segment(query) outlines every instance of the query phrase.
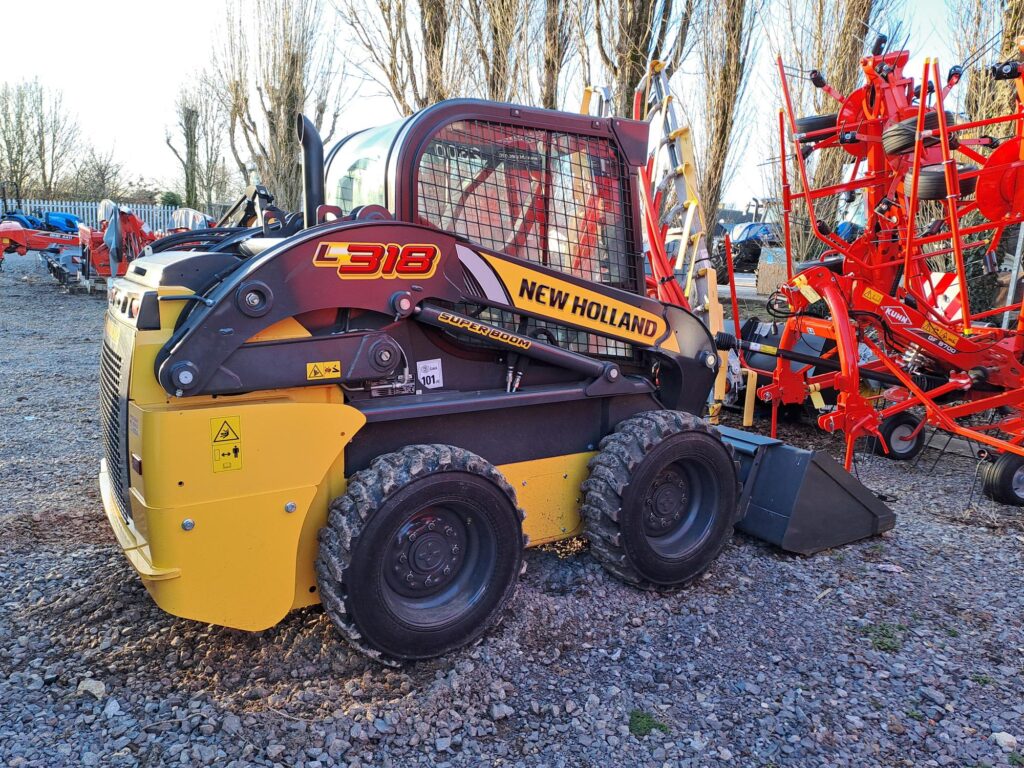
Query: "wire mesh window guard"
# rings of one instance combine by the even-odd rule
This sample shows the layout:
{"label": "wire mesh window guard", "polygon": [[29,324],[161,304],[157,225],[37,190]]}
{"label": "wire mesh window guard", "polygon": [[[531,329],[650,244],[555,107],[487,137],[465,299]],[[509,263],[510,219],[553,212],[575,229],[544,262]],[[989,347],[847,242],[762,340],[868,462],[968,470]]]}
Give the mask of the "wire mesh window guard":
{"label": "wire mesh window guard", "polygon": [[466,119],[443,126],[427,146],[418,163],[417,210],[420,221],[459,234],[488,248],[550,267],[581,278],[639,293],[640,289],[639,252],[628,225],[633,214],[626,181],[630,171],[612,143],[606,139]]}

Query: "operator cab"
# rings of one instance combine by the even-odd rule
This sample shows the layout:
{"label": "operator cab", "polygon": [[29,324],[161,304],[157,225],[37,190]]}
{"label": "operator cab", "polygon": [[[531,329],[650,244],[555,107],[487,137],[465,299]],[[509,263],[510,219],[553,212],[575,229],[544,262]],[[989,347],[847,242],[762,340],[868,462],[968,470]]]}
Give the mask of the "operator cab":
{"label": "operator cab", "polygon": [[583,279],[643,294],[644,263],[635,170],[645,160],[648,124],[628,120],[608,119],[473,100],[444,101],[402,120],[352,134],[331,148],[326,161],[324,203],[346,216],[362,217],[361,211],[386,212],[395,219],[441,229],[483,247],[550,267]]}

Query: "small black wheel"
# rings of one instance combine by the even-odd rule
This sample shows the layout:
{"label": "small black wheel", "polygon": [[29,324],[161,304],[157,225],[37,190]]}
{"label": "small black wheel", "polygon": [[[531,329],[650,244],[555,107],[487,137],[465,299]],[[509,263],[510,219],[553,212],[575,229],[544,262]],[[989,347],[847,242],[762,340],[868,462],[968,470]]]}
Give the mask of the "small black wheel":
{"label": "small black wheel", "polygon": [[[814,115],[798,118],[795,122],[796,130],[798,134],[806,134],[827,129],[836,127],[838,118],[838,113]],[[828,133],[807,138],[803,137],[799,139],[800,143],[807,143],[818,142],[829,137]]]}
{"label": "small black wheel", "polygon": [[[944,200],[948,195],[944,167],[940,165],[924,166],[920,172],[918,183],[918,198],[924,200]],[[966,198],[974,194],[977,184],[977,176],[960,179],[960,198]],[[965,164],[958,164],[958,174],[962,174],[977,170],[976,166]],[[905,179],[905,191],[909,196],[912,182],[912,173],[908,173]]]}
{"label": "small black wheel", "polygon": [[641,413],[623,421],[600,444],[600,452],[590,462],[590,475],[584,483],[583,518],[593,554],[607,570],[628,583],[647,589],[684,586],[709,567],[731,536],[738,509],[738,488],[736,466],[729,448],[706,422],[688,413],[664,410]]}
{"label": "small black wheel", "polygon": [[[917,116],[894,123],[883,131],[882,138],[883,148],[886,154],[893,155],[906,154],[913,151],[915,146],[917,129]],[[926,113],[924,122],[925,130],[936,130],[938,126],[938,112],[934,110]],[[929,137],[923,140],[923,146],[930,147],[937,145],[939,141],[939,137]],[[946,110],[945,115],[947,126],[955,125],[956,121],[953,113]]]}
{"label": "small black wheel", "polygon": [[[919,417],[907,412],[901,412],[884,419],[881,423],[879,429],[881,440],[875,439],[873,449],[875,453],[897,461],[905,461],[910,460],[917,456],[923,448],[925,443],[925,433],[924,429],[917,430],[921,422]],[[888,454],[883,445],[888,446]]]}
{"label": "small black wheel", "polygon": [[521,568],[524,543],[522,516],[513,490],[494,466],[469,451],[446,445],[415,445],[376,458],[369,468],[350,477],[346,493],[331,503],[327,524],[320,532],[316,567],[321,600],[328,615],[355,648],[382,663],[395,667],[403,661],[436,657],[476,640],[496,623],[513,594]]}
{"label": "small black wheel", "polygon": [[1003,453],[992,462],[987,463],[983,470],[983,491],[985,495],[999,503],[1016,506],[1024,506],[1024,457],[1010,453]]}
{"label": "small black wheel", "polygon": [[[883,420],[879,427],[879,431],[882,435],[882,439],[875,438],[872,448],[875,454],[900,462],[908,461],[920,453],[925,445],[925,429],[917,429],[921,423],[921,419],[904,411]],[[890,447],[887,455],[883,442]]]}

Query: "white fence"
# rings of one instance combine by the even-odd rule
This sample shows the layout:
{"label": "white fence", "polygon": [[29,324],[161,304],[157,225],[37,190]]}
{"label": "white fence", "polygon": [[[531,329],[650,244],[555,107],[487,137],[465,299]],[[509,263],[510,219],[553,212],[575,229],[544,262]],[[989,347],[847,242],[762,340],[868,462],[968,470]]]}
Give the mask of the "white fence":
{"label": "white fence", "polygon": [[[33,215],[38,211],[45,212],[49,211],[72,214],[79,217],[83,223],[93,227],[98,226],[97,216],[98,202],[41,200],[35,199],[26,199],[21,201],[21,210]],[[153,230],[164,230],[172,227],[172,217],[173,207],[148,204],[124,204],[123,207],[128,208],[145,222]]]}

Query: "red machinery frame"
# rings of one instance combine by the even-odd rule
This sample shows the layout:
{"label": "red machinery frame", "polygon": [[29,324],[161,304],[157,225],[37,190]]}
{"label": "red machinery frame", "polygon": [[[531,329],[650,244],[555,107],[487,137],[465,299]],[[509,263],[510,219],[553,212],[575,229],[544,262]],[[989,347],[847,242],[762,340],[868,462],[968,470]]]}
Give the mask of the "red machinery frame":
{"label": "red machinery frame", "polygon": [[159,238],[159,233],[152,232],[139,217],[127,210],[123,210],[115,206],[111,215],[118,217],[120,230],[120,257],[117,263],[117,274],[113,276],[110,261],[110,249],[104,238],[110,225],[109,219],[102,221],[99,228],[95,229],[84,224],[80,225],[78,240],[82,248],[83,263],[86,267],[84,277],[102,279],[126,274],[128,264],[143,252],[145,247]]}
{"label": "red machinery frame", "polygon": [[[1022,308],[1020,303],[972,314],[969,308],[964,251],[980,247],[992,254],[1006,228],[1024,221],[1024,85],[1018,65],[1004,65],[999,79],[1013,80],[1017,96],[1014,111],[994,118],[951,124],[943,104],[962,72],[954,67],[943,83],[937,60],[926,59],[919,90],[904,72],[909,51],[883,52],[879,47],[861,61],[866,84],[844,98],[813,72],[812,81],[840,104],[835,127],[800,133],[781,56],[778,61],[785,107],[779,114],[784,234],[788,282],[779,288],[791,311],[778,348],[788,350],[800,334],[811,333],[834,340],[839,371],[811,374],[811,365],[796,370],[780,358],[771,383],[758,389],[758,396],[773,405],[773,435],[778,405],[803,402],[824,388],[837,390],[836,408],[819,416],[821,428],[846,432],[846,467],[850,468],[856,439],[869,434],[881,438],[879,427],[883,420],[919,405],[923,410],[926,424],[1024,458],[1024,314],[1011,330],[984,324],[983,320]],[[816,216],[815,203],[830,196],[861,191],[867,211],[865,233],[849,243]],[[849,181],[819,188],[811,186],[807,158],[819,150],[846,151],[854,159]],[[793,267],[792,203],[803,201],[814,236],[828,248],[820,262]],[[933,188],[939,167],[944,181],[943,217],[924,232],[918,232],[922,174],[930,166]],[[959,300],[943,306],[927,260],[943,255],[952,258]],[[900,121],[914,121],[913,150],[887,153],[882,135]],[[1013,134],[1003,141],[987,136],[968,138],[966,132],[1008,125]],[[867,394],[861,384],[872,376],[899,384],[880,394]],[[791,189],[787,167],[787,136],[795,157],[800,189]],[[998,408],[1002,412],[985,425],[968,425],[959,421]],[[822,298],[831,316],[824,320],[804,313]],[[875,357],[865,365],[859,357],[862,343]],[[979,213],[987,220],[966,226],[965,217]]]}

